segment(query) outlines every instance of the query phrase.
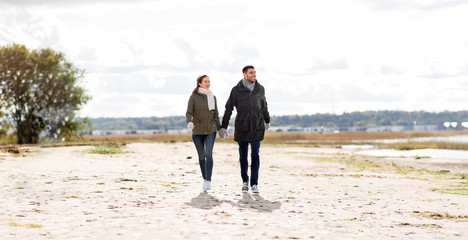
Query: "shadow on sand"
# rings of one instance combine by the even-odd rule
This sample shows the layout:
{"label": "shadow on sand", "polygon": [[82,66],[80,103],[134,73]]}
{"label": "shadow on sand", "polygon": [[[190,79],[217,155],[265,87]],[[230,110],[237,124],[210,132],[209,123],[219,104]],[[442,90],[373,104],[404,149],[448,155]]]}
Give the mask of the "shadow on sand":
{"label": "shadow on sand", "polygon": [[217,206],[219,206],[223,203],[227,203],[239,208],[252,209],[256,210],[260,212],[271,212],[275,210],[280,209],[281,205],[281,202],[277,201],[274,202],[266,200],[259,195],[260,194],[255,194],[243,193],[242,198],[236,202],[223,200],[220,200],[205,192],[201,192],[197,197],[191,199],[191,201],[184,204],[203,209],[211,209]]}
{"label": "shadow on sand", "polygon": [[192,198],[190,202],[186,202],[185,204],[190,206],[199,208],[204,209],[211,209],[222,204],[223,202],[227,202],[225,201],[221,201],[213,196],[206,192],[201,192],[197,197],[193,198]]}
{"label": "shadow on sand", "polygon": [[271,212],[275,210],[280,209],[281,205],[281,202],[277,201],[271,202],[273,201],[266,200],[258,194],[254,194],[244,193],[242,195],[242,199],[240,199],[237,203],[235,202],[227,202],[230,204],[237,207],[241,208],[250,209],[254,209],[260,212]]}

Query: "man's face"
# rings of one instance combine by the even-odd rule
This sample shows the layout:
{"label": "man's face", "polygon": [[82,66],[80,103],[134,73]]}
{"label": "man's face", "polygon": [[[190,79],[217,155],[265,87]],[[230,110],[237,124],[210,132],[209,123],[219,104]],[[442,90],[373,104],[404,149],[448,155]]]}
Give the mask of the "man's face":
{"label": "man's face", "polygon": [[255,69],[251,68],[249,68],[246,73],[243,73],[245,79],[250,83],[254,83],[256,80],[256,73]]}

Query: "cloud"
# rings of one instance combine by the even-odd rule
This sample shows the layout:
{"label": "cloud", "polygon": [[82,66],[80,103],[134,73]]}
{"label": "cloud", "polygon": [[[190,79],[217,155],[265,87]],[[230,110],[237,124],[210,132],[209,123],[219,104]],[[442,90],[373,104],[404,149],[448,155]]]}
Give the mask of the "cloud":
{"label": "cloud", "polygon": [[366,0],[370,5],[376,9],[381,10],[386,10],[390,11],[394,10],[413,9],[423,11],[431,11],[440,10],[448,8],[458,7],[459,6],[468,4],[468,2],[464,0],[446,0],[444,1],[434,0],[381,0],[377,1],[373,0]]}
{"label": "cloud", "polygon": [[146,75],[142,74],[106,74],[103,79],[97,87],[98,94],[101,93],[109,93],[122,94],[135,93],[133,94],[148,93],[163,92],[158,85],[162,85],[162,80],[160,84],[159,84],[151,79]]}
{"label": "cloud", "polygon": [[253,59],[257,58],[260,54],[260,52],[256,44],[251,42],[240,42],[240,43],[234,46],[232,51],[232,55],[235,63],[244,63],[246,66],[245,62],[251,61]]}
{"label": "cloud", "polygon": [[189,95],[153,94],[138,94],[132,93],[118,94],[114,93],[112,94],[104,93],[93,99],[83,108],[81,112],[82,116],[103,117],[126,117],[171,116],[178,116],[185,115]]}
{"label": "cloud", "polygon": [[381,68],[381,73],[385,75],[394,74],[399,74],[402,72],[400,71],[399,70],[388,66],[382,65]]}
{"label": "cloud", "polygon": [[20,44],[24,44],[28,47],[33,46],[37,48],[55,48],[60,44],[59,29],[56,24],[51,23],[52,20],[44,17],[35,15],[27,10],[21,9],[8,9],[5,11],[0,12],[0,24],[2,28],[0,31],[0,41],[6,44],[16,43]]}
{"label": "cloud", "polygon": [[192,78],[185,76],[180,75],[176,76],[167,77],[166,76],[164,85],[160,92],[163,92],[169,94],[187,95],[188,96],[190,95],[192,90],[196,87],[196,77],[198,77],[199,76],[195,76]]}
{"label": "cloud", "polygon": [[367,0],[368,3],[373,7],[380,10],[392,10],[399,9],[403,7],[401,2],[393,0],[381,0],[377,1],[371,0]]}
{"label": "cloud", "polygon": [[[456,97],[463,106],[467,87],[468,66],[465,53],[468,48],[468,34],[461,30],[467,17],[465,1],[447,0],[360,0],[351,2],[344,0],[322,2],[301,0],[288,5],[264,0],[252,2],[247,9],[244,1],[228,3],[208,0],[203,1],[53,0],[0,0],[0,44],[21,43],[30,48],[49,47],[62,52],[78,67],[86,71],[85,82],[94,98],[84,112],[92,116],[105,115],[124,116],[165,115],[182,113],[199,74],[208,74],[211,78],[212,88],[222,107],[231,89],[242,77],[241,68],[247,64],[256,66],[258,79],[265,88],[272,115],[292,112],[305,113],[352,110],[412,108],[442,111],[449,97]],[[135,107],[135,101],[142,103]]]}
{"label": "cloud", "polygon": [[431,10],[429,11],[435,10],[439,10],[447,8],[457,7],[459,6],[468,4],[468,2],[464,0],[455,0],[437,1],[433,0],[432,2],[422,1],[418,1],[412,4],[412,8],[415,8],[421,10]]}
{"label": "cloud", "polygon": [[464,64],[465,65],[461,67],[459,71],[460,75],[466,75],[464,76],[468,75],[468,62]]}
{"label": "cloud", "polygon": [[454,78],[458,76],[464,76],[468,75],[468,64],[463,65],[465,66],[462,65],[453,69],[449,70],[445,69],[440,69],[435,66],[430,66],[430,73],[428,74],[422,74],[421,77],[429,79],[445,79],[449,80],[450,78]]}
{"label": "cloud", "polygon": [[364,89],[364,88],[353,85],[347,85],[343,86],[340,92],[342,97],[346,100],[360,102],[391,102],[401,100],[401,98],[388,93],[375,94]]}
{"label": "cloud", "polygon": [[[328,60],[329,59],[319,58],[321,59],[309,60],[310,61],[304,60],[303,62],[297,61],[293,61],[293,66],[290,66],[286,71],[289,75],[302,76],[309,76],[327,72],[329,71],[331,72],[339,70],[345,70],[349,68],[348,62],[343,58],[339,58]],[[287,64],[292,64],[288,62]]]}
{"label": "cloud", "polygon": [[114,66],[104,67],[106,73],[111,74],[122,74],[126,75],[129,74],[133,74],[141,72],[145,70],[152,69],[156,68],[154,67],[156,66],[150,66],[135,64],[137,65],[130,65]]}
{"label": "cloud", "polygon": [[318,61],[310,68],[309,69],[310,72],[324,71],[333,70],[339,70],[346,69],[348,68],[348,64],[346,60],[344,59],[335,59],[330,61],[322,60]]}
{"label": "cloud", "polygon": [[83,46],[85,47],[80,47],[78,55],[75,57],[81,61],[86,62],[92,62],[98,60],[95,48],[94,48],[87,46]]}
{"label": "cloud", "polygon": [[133,4],[136,2],[143,2],[152,1],[150,0],[136,0],[132,1],[122,0],[0,0],[0,4],[4,4],[20,6],[45,6],[49,7],[54,6],[72,6],[76,5],[95,4],[107,3],[116,4]]}
{"label": "cloud", "polygon": [[253,65],[258,71],[259,69],[256,63],[258,62],[257,59],[260,55],[260,49],[255,43],[242,41],[232,46],[226,58],[222,59],[218,64],[214,64],[211,66],[216,66],[217,70],[231,73],[240,74],[242,73],[242,68],[247,65]]}
{"label": "cloud", "polygon": [[180,49],[181,49],[188,59],[188,63],[189,62],[191,66],[195,65],[195,59],[196,53],[192,47],[188,42],[181,38],[175,38],[173,41],[174,44]]}
{"label": "cloud", "polygon": [[437,72],[433,72],[430,74],[423,75],[420,77],[431,79],[443,79],[452,77],[455,75],[441,73]]}
{"label": "cloud", "polygon": [[108,106],[113,105],[117,105],[117,106],[122,103],[133,104],[140,102],[140,100],[137,95],[117,94],[119,95],[108,95],[104,97],[102,102],[105,103],[109,103]]}

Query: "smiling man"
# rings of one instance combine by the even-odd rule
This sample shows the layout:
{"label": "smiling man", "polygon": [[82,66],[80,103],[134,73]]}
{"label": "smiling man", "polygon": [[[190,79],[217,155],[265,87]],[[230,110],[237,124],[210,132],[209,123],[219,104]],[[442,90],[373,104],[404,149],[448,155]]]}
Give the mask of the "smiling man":
{"label": "smiling man", "polygon": [[251,145],[251,172],[250,185],[253,193],[258,193],[258,176],[260,164],[260,159],[259,155],[260,143],[263,140],[265,131],[269,126],[270,120],[264,88],[256,79],[256,72],[253,66],[247,65],[242,70],[244,77],[236,86],[232,88],[229,98],[226,103],[225,110],[219,135],[223,139],[227,137],[227,129],[232,112],[235,106],[237,113],[235,123],[234,140],[238,142],[239,148],[239,157],[242,181],[243,181],[242,192],[248,192],[249,186],[248,163],[248,146]]}

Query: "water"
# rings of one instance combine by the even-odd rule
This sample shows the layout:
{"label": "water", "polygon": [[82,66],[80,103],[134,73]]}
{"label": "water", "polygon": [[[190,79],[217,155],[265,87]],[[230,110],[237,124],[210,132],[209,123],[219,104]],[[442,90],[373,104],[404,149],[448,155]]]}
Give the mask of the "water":
{"label": "water", "polygon": [[375,148],[375,146],[371,145],[342,145],[341,148],[344,149],[371,149]]}
{"label": "water", "polygon": [[[468,159],[468,151],[464,150],[458,150],[436,149],[425,149],[405,150],[383,149],[371,149],[370,145],[362,145],[365,147],[354,147],[357,149],[370,149],[356,152],[354,153],[357,154],[384,157],[386,156],[391,157],[414,157],[418,156],[423,157],[437,158],[458,159]],[[440,141],[447,142],[468,143],[468,136],[453,136],[449,137],[426,137],[422,138],[402,139],[379,140],[375,140],[375,142],[382,143],[396,143],[409,142]],[[345,148],[352,148],[352,146],[360,146],[358,145],[351,145]]]}
{"label": "water", "polygon": [[371,150],[366,150],[355,152],[355,154],[374,156],[383,157],[387,156],[390,157],[417,157],[415,156],[424,157],[437,158],[460,159],[468,159],[468,151],[462,150],[457,150],[435,149],[425,149],[405,150],[383,149],[373,149]]}
{"label": "water", "polygon": [[462,136],[439,137],[423,137],[419,138],[403,139],[386,139],[374,140],[373,142],[389,144],[393,143],[412,142],[423,142],[432,141],[451,142],[464,143],[468,143],[468,135],[464,135]]}

